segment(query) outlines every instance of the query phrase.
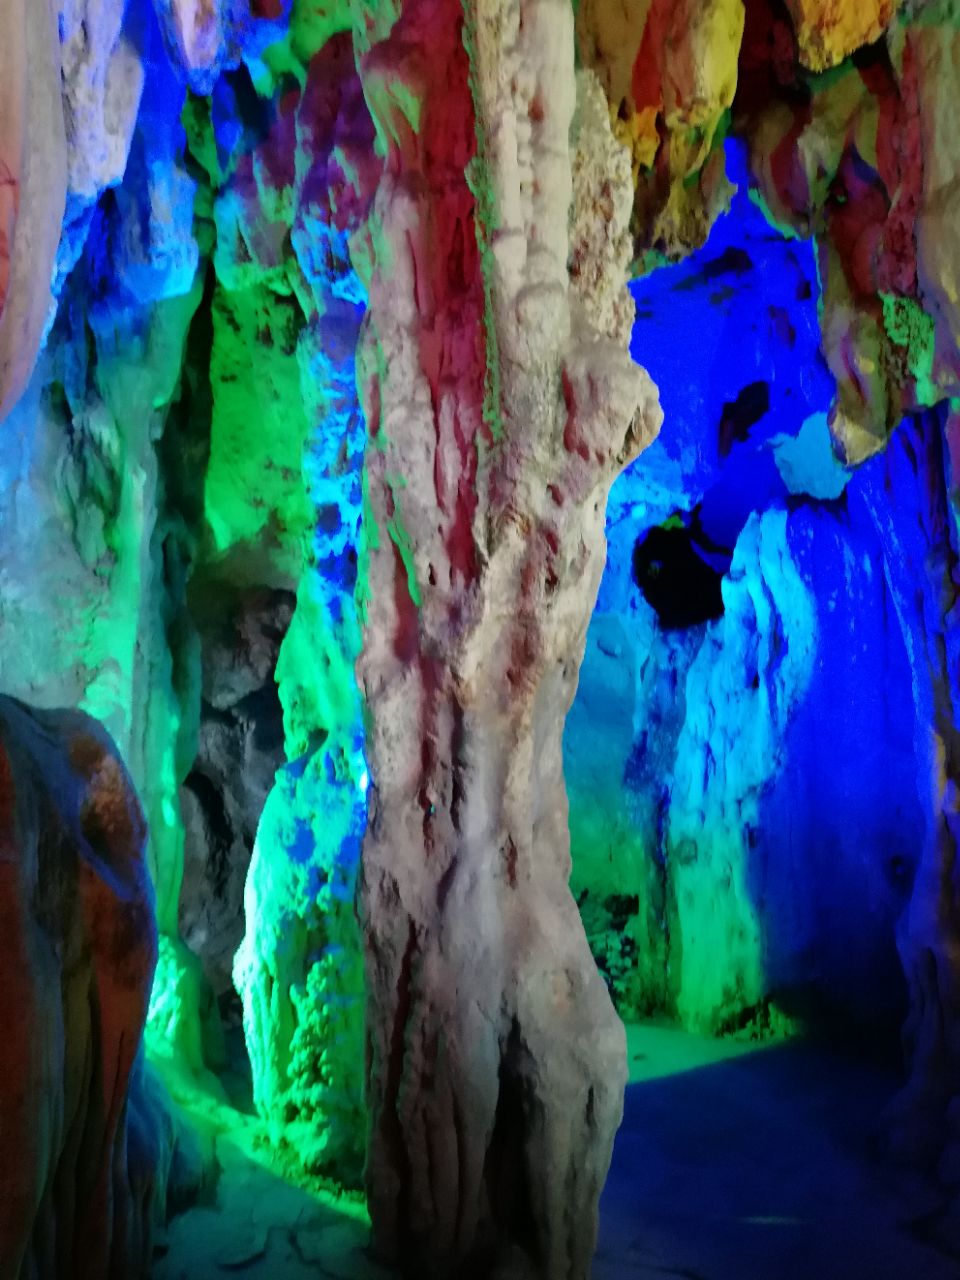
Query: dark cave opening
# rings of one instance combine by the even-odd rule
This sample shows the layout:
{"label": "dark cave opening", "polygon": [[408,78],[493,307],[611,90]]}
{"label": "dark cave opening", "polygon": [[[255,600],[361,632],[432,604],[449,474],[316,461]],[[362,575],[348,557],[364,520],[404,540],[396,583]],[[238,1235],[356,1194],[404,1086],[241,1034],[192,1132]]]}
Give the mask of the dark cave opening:
{"label": "dark cave opening", "polygon": [[645,599],[656,612],[661,626],[666,630],[679,630],[700,625],[723,616],[724,608],[721,584],[730,563],[730,553],[714,546],[698,528],[695,521],[685,521],[672,516],[668,521],[645,532],[636,542],[633,553],[633,576]]}

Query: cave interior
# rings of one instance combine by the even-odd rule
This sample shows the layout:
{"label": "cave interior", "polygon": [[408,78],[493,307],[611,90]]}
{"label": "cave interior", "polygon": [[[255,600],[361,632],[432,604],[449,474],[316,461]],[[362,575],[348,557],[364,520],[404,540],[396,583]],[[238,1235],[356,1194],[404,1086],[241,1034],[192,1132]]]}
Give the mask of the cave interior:
{"label": "cave interior", "polygon": [[944,0],[1,0],[0,17],[0,1156],[0,1280],[310,1280],[656,1280],[955,1280],[960,1272],[960,150],[952,153],[960,75],[960,7]]}

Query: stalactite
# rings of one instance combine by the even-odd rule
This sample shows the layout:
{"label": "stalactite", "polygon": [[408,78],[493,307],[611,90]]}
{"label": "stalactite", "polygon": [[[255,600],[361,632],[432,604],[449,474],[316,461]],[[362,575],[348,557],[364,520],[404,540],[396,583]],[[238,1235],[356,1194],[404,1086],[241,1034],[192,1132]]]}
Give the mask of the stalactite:
{"label": "stalactite", "polygon": [[[603,93],[588,79],[582,85],[579,144],[571,161],[567,136],[576,101],[571,11],[560,2],[408,0],[391,10],[357,5],[355,33],[360,73],[386,159],[368,227],[370,303],[358,362],[368,429],[363,536],[364,642],[358,667],[369,713],[370,816],[361,865],[360,906],[366,948],[369,1141],[367,1179],[375,1248],[410,1274],[458,1275],[511,1258],[549,1280],[586,1277],[595,1238],[597,1203],[620,1114],[625,1071],[623,1033],[593,963],[567,882],[570,858],[560,744],[604,558],[603,517],[607,491],[618,469],[654,436],[660,417],[653,387],[625,352],[632,305],[621,291],[629,257],[630,157],[612,141]],[[574,193],[573,242],[567,224]]]}
{"label": "stalactite", "polygon": [[733,190],[725,175],[722,142],[737,85],[738,56],[744,24],[744,0],[655,0],[651,3],[610,4],[607,0],[585,0],[575,7],[578,53],[583,65],[596,71],[609,99],[614,132],[630,148],[635,186],[633,228],[637,270],[645,270],[666,259],[677,260],[704,242],[715,219],[726,208]]}

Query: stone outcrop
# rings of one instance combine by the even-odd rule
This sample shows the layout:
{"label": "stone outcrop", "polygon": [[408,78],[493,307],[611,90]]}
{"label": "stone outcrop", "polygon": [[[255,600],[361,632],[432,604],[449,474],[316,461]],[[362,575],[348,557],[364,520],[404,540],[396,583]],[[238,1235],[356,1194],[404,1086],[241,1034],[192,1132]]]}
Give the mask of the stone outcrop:
{"label": "stone outcrop", "polygon": [[709,1031],[735,1022],[737,1013],[757,1008],[765,992],[762,936],[750,887],[751,843],[757,840],[762,792],[784,765],[780,752],[790,720],[809,685],[818,637],[813,593],[800,578],[791,551],[786,512],[772,510],[750,520],[737,543],[730,570],[723,583],[724,616],[710,631],[685,677],[686,718],[677,744],[667,834],[675,907],[673,923],[674,964],[678,1013],[686,1023]]}
{"label": "stone outcrop", "polygon": [[871,44],[882,35],[899,7],[900,0],[870,0],[854,5],[838,3],[833,0],[787,0],[787,8],[796,30],[800,57],[803,66],[814,72],[821,72],[835,66],[864,46]]}
{"label": "stone outcrop", "polygon": [[[653,437],[661,421],[654,389],[625,351],[630,304],[609,305],[629,261],[630,157],[612,143],[603,92],[587,77],[576,102],[572,15],[566,4],[406,0],[395,12],[359,5],[355,33],[361,78],[386,157],[369,222],[369,309],[360,349],[359,381],[368,427],[363,531],[364,643],[358,668],[369,711],[370,812],[359,883],[367,978],[368,1193],[376,1251],[411,1274],[460,1275],[468,1266],[548,1277],[586,1277],[595,1238],[597,1204],[620,1114],[625,1073],[624,1036],[591,958],[567,881],[570,861],[560,743],[604,557],[603,516],[608,487],[620,468]],[[572,157],[567,142],[576,106],[579,129]]]}
{"label": "stone outcrop", "polygon": [[292,0],[242,0],[235,4],[219,3],[215,0],[153,0],[171,59],[180,68],[195,91],[210,93],[223,70],[235,67],[245,58],[254,59],[270,45],[283,36],[290,18]]}
{"label": "stone outcrop", "polygon": [[141,1040],[157,949],[152,887],[144,858],[145,824],[133,787],[110,739],[92,719],[76,712],[36,712],[5,696],[0,702],[0,1012],[5,1032],[0,1041],[0,1124],[4,1154],[0,1166],[0,1273],[9,1278],[148,1276],[153,1222],[164,1212],[165,1176],[171,1153],[142,1074]]}
{"label": "stone outcrop", "polygon": [[[43,282],[30,288],[37,340],[17,339],[18,383],[1,405],[4,432],[1,567],[5,603],[2,622],[4,690],[45,706],[81,706],[107,725],[137,781],[151,831],[146,855],[154,875],[161,932],[174,940],[183,848],[177,791],[194,755],[195,721],[191,703],[196,654],[184,609],[192,533],[183,509],[184,494],[170,411],[186,401],[179,382],[185,341],[201,294],[195,283],[199,256],[193,236],[194,184],[183,169],[184,134],[178,118],[185,94],[167,62],[151,5],[77,1],[59,6],[59,43],[56,16],[46,3],[23,6],[30,42],[4,46],[18,66],[4,79],[11,92],[33,95],[21,145],[22,188],[16,241]],[[22,304],[13,273],[0,324],[12,322]],[[32,369],[42,331],[46,339],[39,365]],[[50,219],[57,221],[49,245],[42,242]],[[57,603],[58,625],[50,626],[51,601]],[[55,102],[42,97],[53,80]]]}
{"label": "stone outcrop", "polygon": [[94,205],[102,191],[119,183],[124,176],[144,86],[145,69],[129,28],[124,30],[125,0],[60,0],[59,8],[62,103],[68,150],[68,186],[71,202],[88,207]]}
{"label": "stone outcrop", "polygon": [[[922,840],[912,758],[911,670],[882,571],[882,542],[855,497],[862,481],[833,458],[826,417],[836,388],[821,358],[815,252],[810,244],[778,236],[748,196],[740,148],[729,144],[727,173],[741,188],[704,247],[683,263],[637,282],[634,339],[660,389],[666,424],[658,439],[613,487],[608,514],[610,550],[564,745],[573,855],[573,886],[594,954],[623,1018],[669,1015],[703,1031],[764,1036],[802,1017],[833,1034],[895,1036],[906,1003],[895,943],[895,924],[907,903]],[[909,526],[911,505],[897,503],[895,520]],[[688,338],[696,331],[698,362],[690,366]],[[764,554],[756,554],[757,523],[762,521]],[[856,914],[855,932],[842,922]]]}
{"label": "stone outcrop", "polygon": [[217,612],[201,630],[202,675],[201,712],[196,758],[181,790],[180,800],[185,832],[185,864],[179,902],[179,934],[198,958],[213,992],[218,998],[231,990],[233,959],[244,933],[243,893],[258,824],[277,771],[284,762],[282,710],[275,681],[278,654],[294,608],[291,594],[260,589],[238,594],[230,611],[223,604],[224,592],[219,590]]}
{"label": "stone outcrop", "polygon": [[[839,384],[830,426],[845,459],[856,464],[880,450],[902,417],[956,393],[958,382],[957,343],[948,318],[953,290],[951,254],[929,249],[931,231],[941,245],[949,244],[951,220],[945,209],[945,140],[940,123],[953,91],[947,88],[954,36],[952,24],[904,7],[877,42],[842,62],[831,76],[818,81],[801,68],[804,27],[797,33],[770,6],[753,6],[741,55],[741,77],[733,123],[750,140],[752,177],[774,220],[818,239],[823,293],[823,351]],[[771,73],[770,47],[779,51]],[[870,5],[855,13],[869,19]]]}
{"label": "stone outcrop", "polygon": [[737,88],[737,65],[744,20],[743,0],[687,0],[679,5],[668,0],[631,0],[613,5],[602,0],[584,0],[577,8],[577,37],[579,53],[584,65],[597,71],[609,102],[617,135],[632,153],[635,190],[633,225],[636,257],[641,267],[680,257],[704,242],[715,217],[726,207],[730,194],[720,145],[725,119]]}

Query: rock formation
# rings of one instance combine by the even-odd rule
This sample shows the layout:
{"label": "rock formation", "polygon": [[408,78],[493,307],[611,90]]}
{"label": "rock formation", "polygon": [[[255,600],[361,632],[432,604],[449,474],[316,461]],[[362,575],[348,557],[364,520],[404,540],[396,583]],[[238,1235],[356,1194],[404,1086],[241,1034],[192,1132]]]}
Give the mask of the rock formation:
{"label": "rock formation", "polygon": [[25,389],[54,307],[49,289],[65,210],[67,156],[59,89],[59,60],[52,3],[19,0],[5,7],[5,36],[0,73],[0,220],[0,418],[8,414]]}
{"label": "rock formation", "polygon": [[633,229],[638,260],[648,266],[667,258],[679,258],[704,241],[715,218],[725,208],[731,193],[719,147],[737,86],[738,55],[744,23],[743,0],[692,0],[678,5],[667,0],[610,4],[602,0],[586,0],[577,7],[577,43],[582,62],[598,72],[614,116],[616,133],[632,150],[635,191]]}
{"label": "rock formation", "polygon": [[[947,0],[578,0],[59,0],[6,0],[0,93],[0,665],[5,692],[46,708],[80,706],[109,730],[141,798],[148,834],[140,863],[131,786],[102,734],[80,719],[3,704],[4,743],[18,818],[3,908],[15,923],[0,945],[35,949],[22,983],[0,993],[33,1019],[6,1049],[29,1087],[16,1121],[29,1154],[0,1230],[14,1273],[48,1275],[77,1229],[73,1192],[100,1198],[85,1217],[91,1273],[135,1274],[145,1265],[152,1166],[162,1187],[171,1128],[135,1053],[156,949],[148,1044],[199,1078],[213,1060],[220,1009],[241,998],[253,1096],[267,1135],[299,1173],[367,1182],[377,1252],[410,1274],[586,1277],[624,1081],[623,1032],[614,1013],[667,1012],[705,1030],[765,1030],[811,1005],[888,1022],[909,998],[910,1083],[890,1121],[894,1148],[954,1176],[957,1049],[955,535],[960,370],[955,135],[957,20]],[[147,924],[108,973],[103,926],[137,904]],[[129,835],[83,831],[103,786],[130,819]],[[50,985],[58,939],[76,961],[59,1008]],[[618,474],[643,452],[611,500],[609,572],[604,576],[606,497]],[[120,1020],[88,1026],[82,988]],[[67,1068],[51,1080],[27,1057],[49,1049]],[[98,1112],[96,1071],[120,1070]],[[35,904],[23,887],[42,860]]]}
{"label": "rock formation", "polygon": [[[830,1033],[895,1035],[905,999],[893,935],[909,894],[921,839],[909,724],[913,716],[910,666],[882,570],[883,543],[856,497],[862,481],[832,455],[826,419],[835,388],[819,350],[815,255],[809,244],[779,236],[748,196],[742,149],[727,144],[728,175],[740,190],[704,245],[682,264],[637,281],[634,344],[657,382],[668,427],[612,489],[608,523],[610,551],[564,745],[573,851],[573,886],[594,952],[624,1019],[667,1014],[701,1030],[764,1035],[800,1016],[828,1022]],[[690,369],[688,335],[696,329],[699,362]],[[753,549],[758,520],[765,526],[763,557]],[[896,505],[896,521],[910,523],[910,504]],[[698,599],[698,584],[710,584],[710,600]],[[859,919],[854,933],[842,923],[853,912]]]}
{"label": "rock formation", "polygon": [[[956,878],[958,825],[957,750],[956,675],[960,651],[955,614],[958,585],[957,543],[947,497],[952,485],[947,439],[957,431],[955,417],[930,413],[902,425],[873,470],[863,498],[880,532],[885,551],[884,566],[914,674],[916,782],[925,820],[924,838],[911,897],[900,923],[898,941],[909,989],[910,1010],[904,1032],[909,1071],[908,1083],[891,1105],[887,1134],[892,1151],[900,1158],[917,1164],[937,1160],[946,1185],[956,1185],[960,1140],[956,1126],[957,1070],[960,1059],[960,969],[957,946],[960,939]],[[894,505],[911,510],[914,519],[901,525],[893,517]]]}
{"label": "rock formation", "polygon": [[[597,1203],[620,1114],[625,1067],[623,1034],[592,962],[567,881],[569,862],[561,741],[604,557],[603,516],[607,489],[620,468],[653,437],[660,417],[653,387],[625,351],[632,309],[623,287],[629,253],[629,158],[611,138],[602,92],[592,79],[574,82],[571,14],[566,5],[407,0],[394,14],[361,7],[356,32],[360,73],[386,159],[369,221],[369,311],[361,343],[359,381],[367,420],[364,645],[358,668],[369,711],[370,818],[362,858],[360,897],[367,975],[368,1193],[376,1250],[411,1274],[457,1275],[510,1264],[542,1277],[586,1277],[595,1237]],[[571,155],[567,138],[576,107],[576,141]]]}
{"label": "rock formation", "polygon": [[0,1271],[6,1277],[147,1277],[150,1265],[152,1227],[165,1210],[165,1172],[171,1158],[143,1079],[141,1040],[157,949],[152,888],[144,859],[145,823],[132,784],[107,734],[90,718],[76,712],[39,712],[4,696],[0,702],[0,963],[5,978],[0,985],[0,1130],[4,1139],[0,1168]]}
{"label": "rock formation", "polygon": [[350,261],[350,243],[366,212],[375,179],[372,126],[356,71],[349,35],[335,34],[310,61],[302,93],[286,95],[291,128],[269,171],[287,165],[293,178],[287,215],[294,260],[287,262],[305,318],[297,343],[296,368],[308,423],[298,493],[312,512],[309,548],[297,586],[296,608],[281,647],[276,670],[287,758],[263,811],[246,888],[246,933],[235,963],[235,980],[242,997],[255,1100],[275,1139],[308,1171],[330,1173],[351,1186],[361,1181],[366,1127],[362,1096],[363,994],[361,943],[353,904],[366,811],[361,709],[352,667],[359,648],[356,590],[364,424],[358,401],[354,355],[363,313],[364,292]]}
{"label": "rock formation", "polygon": [[278,769],[284,764],[282,711],[275,680],[280,647],[290,623],[294,601],[291,593],[258,589],[236,594],[232,610],[224,605],[225,589],[216,593],[216,610],[200,622],[202,692],[197,754],[180,796],[185,835],[184,874],[179,903],[179,933],[190,950],[200,958],[212,992],[219,998],[232,989],[233,959],[244,933],[243,895],[257,828]]}

